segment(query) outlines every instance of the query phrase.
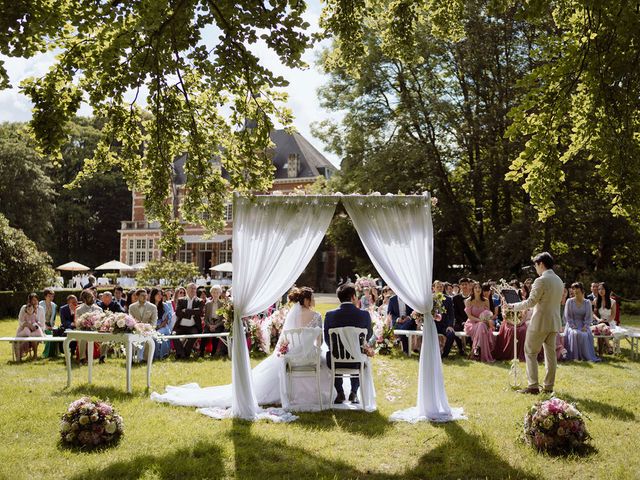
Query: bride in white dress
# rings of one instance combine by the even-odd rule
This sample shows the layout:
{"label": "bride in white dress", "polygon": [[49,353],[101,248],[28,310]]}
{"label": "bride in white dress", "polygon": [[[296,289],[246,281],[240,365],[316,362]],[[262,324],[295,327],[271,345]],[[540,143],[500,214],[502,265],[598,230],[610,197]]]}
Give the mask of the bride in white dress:
{"label": "bride in white dress", "polygon": [[[160,402],[168,403],[174,405],[207,408],[230,408],[232,403],[232,389],[230,384],[226,385],[202,388],[196,383],[179,386],[166,386],[166,393],[160,394],[153,392],[150,399]],[[277,354],[277,347],[272,354],[251,370],[254,390],[259,405],[270,405],[281,404],[281,391],[280,376],[284,360]],[[322,316],[313,310],[315,303],[312,289],[305,287],[299,289],[294,287],[288,295],[289,300],[293,305],[284,322],[283,331],[298,328],[322,328]],[[318,409],[318,395],[315,379],[308,389],[303,378],[296,379],[295,386],[292,390],[296,393],[289,408],[296,409],[294,404],[305,405],[305,409]],[[326,363],[322,362],[321,382],[323,397],[323,404],[328,406],[331,393],[329,373]],[[302,345],[300,349],[309,350],[314,350],[314,345]]]}

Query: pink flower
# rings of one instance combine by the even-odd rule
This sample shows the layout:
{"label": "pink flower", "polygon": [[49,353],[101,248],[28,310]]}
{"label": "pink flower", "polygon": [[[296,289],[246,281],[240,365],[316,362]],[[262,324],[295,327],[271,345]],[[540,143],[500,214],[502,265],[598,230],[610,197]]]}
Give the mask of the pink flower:
{"label": "pink flower", "polygon": [[136,324],[136,320],[132,317],[129,315],[128,314],[125,318],[125,324],[127,328],[133,329]]}

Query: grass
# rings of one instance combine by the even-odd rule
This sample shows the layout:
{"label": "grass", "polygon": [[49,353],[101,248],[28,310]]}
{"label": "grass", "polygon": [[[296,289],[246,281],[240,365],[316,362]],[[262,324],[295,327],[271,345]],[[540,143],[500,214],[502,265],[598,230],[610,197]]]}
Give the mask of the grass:
{"label": "grass", "polygon": [[[94,368],[94,385],[86,385],[86,367],[75,368],[72,388],[66,389],[66,375],[63,359],[12,363],[9,344],[0,344],[0,437],[4,448],[0,449],[0,479],[40,478],[89,479],[133,478],[156,479],[227,478],[250,479],[362,478],[389,479],[456,478],[630,478],[640,478],[640,460],[635,447],[640,444],[639,418],[640,362],[630,360],[626,349],[622,358],[606,357],[602,364],[570,363],[558,367],[557,395],[576,402],[591,419],[586,423],[593,438],[593,451],[587,455],[562,458],[538,454],[518,440],[522,419],[535,398],[514,393],[508,388],[507,363],[488,365],[461,359],[445,360],[444,375],[451,406],[463,406],[469,420],[444,424],[397,424],[387,421],[393,411],[415,405],[418,359],[399,356],[374,358],[374,368],[379,410],[375,413],[339,412],[304,413],[292,424],[212,420],[189,408],[172,407],[151,402],[145,387],[145,367],[133,367],[133,395],[124,394],[124,361],[116,358]],[[118,447],[90,454],[62,449],[57,445],[59,417],[69,403],[85,393],[110,399],[125,419],[125,436]],[[153,387],[161,392],[166,385],[195,381],[203,385],[225,384],[231,380],[231,362],[222,358],[184,362],[164,361],[153,365]],[[9,319],[0,322],[0,335],[14,335],[17,321]],[[626,323],[640,324],[640,317],[624,319]],[[326,310],[330,305],[318,305],[318,310]]]}

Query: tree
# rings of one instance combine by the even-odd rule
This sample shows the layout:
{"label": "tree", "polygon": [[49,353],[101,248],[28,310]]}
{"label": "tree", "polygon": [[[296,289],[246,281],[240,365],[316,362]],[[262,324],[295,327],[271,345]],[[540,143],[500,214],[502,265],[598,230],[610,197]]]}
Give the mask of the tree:
{"label": "tree", "polygon": [[[292,115],[282,104],[285,97],[281,90],[287,83],[264,66],[248,46],[260,42],[276,54],[287,67],[303,67],[301,55],[310,44],[310,37],[303,31],[309,26],[302,18],[306,2],[275,2],[192,0],[162,0],[151,2],[97,2],[86,0],[50,0],[45,8],[38,2],[19,2],[10,6],[5,22],[11,33],[0,41],[0,52],[24,57],[44,48],[59,50],[55,65],[43,78],[26,80],[22,87],[34,104],[32,128],[41,152],[59,161],[66,140],[68,123],[77,112],[82,100],[88,103],[97,117],[105,122],[104,131],[92,158],[86,161],[78,181],[115,168],[123,172],[130,188],[145,195],[147,216],[160,222],[165,233],[160,246],[168,255],[178,249],[181,225],[170,203],[164,200],[173,195],[172,163],[177,154],[189,153],[185,167],[186,181],[182,217],[189,222],[203,224],[212,231],[222,228],[224,201],[230,190],[261,191],[270,188],[273,168],[266,154],[274,119],[288,126]],[[151,117],[146,119],[139,104],[144,95]],[[206,30],[215,31],[214,44],[206,44]],[[229,182],[223,178],[218,163],[228,174]],[[244,128],[248,119],[252,128]]]}
{"label": "tree", "polygon": [[196,264],[175,261],[165,258],[161,259],[148,262],[144,269],[139,272],[136,277],[139,284],[144,285],[158,285],[163,278],[169,285],[183,285],[191,281],[200,274]]}
{"label": "tree", "polygon": [[32,241],[20,230],[11,227],[4,215],[0,214],[0,290],[31,291],[42,288],[50,284],[54,276],[54,272],[51,267],[51,259],[48,254],[38,250],[36,244]]}
{"label": "tree", "polygon": [[51,248],[52,221],[54,217],[56,196],[53,183],[46,171],[46,161],[37,154],[23,124],[13,124],[5,123],[0,125],[0,211],[15,228],[20,229],[42,249]]}

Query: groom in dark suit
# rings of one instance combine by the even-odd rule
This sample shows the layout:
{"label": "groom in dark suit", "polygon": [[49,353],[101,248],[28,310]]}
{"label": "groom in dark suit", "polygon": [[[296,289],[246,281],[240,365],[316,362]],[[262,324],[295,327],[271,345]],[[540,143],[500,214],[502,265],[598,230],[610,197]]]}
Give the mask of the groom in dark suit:
{"label": "groom in dark suit", "polygon": [[[349,326],[367,329],[367,339],[360,339],[363,345],[373,334],[370,314],[366,311],[361,310],[356,306],[357,302],[355,285],[352,283],[346,283],[338,287],[336,294],[341,303],[340,307],[334,310],[328,311],[325,316],[324,327],[324,339],[330,350],[327,353],[327,364],[331,369],[331,363],[336,355],[332,355],[329,334],[329,329]],[[334,383],[337,393],[335,403],[342,403],[346,400],[343,388],[343,378],[337,376]],[[358,403],[357,394],[360,383],[359,377],[351,377],[351,391],[349,397],[349,401],[353,403]],[[337,361],[335,365],[338,368],[348,368],[353,366],[353,364],[344,364]]]}

